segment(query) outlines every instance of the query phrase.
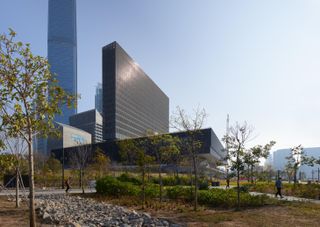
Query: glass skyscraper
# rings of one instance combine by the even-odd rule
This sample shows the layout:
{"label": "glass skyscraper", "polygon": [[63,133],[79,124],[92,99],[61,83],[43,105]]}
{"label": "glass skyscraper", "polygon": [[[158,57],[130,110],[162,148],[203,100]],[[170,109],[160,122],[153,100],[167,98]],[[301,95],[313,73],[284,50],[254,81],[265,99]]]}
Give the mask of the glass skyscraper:
{"label": "glass skyscraper", "polygon": [[131,138],[145,136],[148,130],[159,133],[167,133],[169,130],[169,99],[165,93],[159,88],[139,66],[124,50],[118,43],[114,42],[103,48],[103,79],[103,121],[104,139],[107,140]]}
{"label": "glass skyscraper", "polygon": [[[48,32],[48,60],[51,67],[51,72],[55,74],[60,86],[69,93],[76,96],[77,94],[77,45],[76,22],[76,0],[49,0]],[[65,104],[62,108],[62,115],[58,115],[55,117],[55,121],[66,124],[69,124],[69,117],[77,113],[76,108],[69,109]]]}
{"label": "glass skyscraper", "polygon": [[[76,0],[49,0],[48,21],[48,60],[51,67],[51,72],[55,75],[59,85],[67,92],[75,96],[77,95],[77,46],[76,23]],[[51,150],[50,139],[44,138],[40,135],[35,138],[34,148],[38,153],[47,154]],[[55,116],[55,121],[65,124],[69,124],[69,117],[77,113],[76,108],[68,108],[66,105],[61,106],[62,114]]]}
{"label": "glass skyscraper", "polygon": [[97,110],[101,115],[102,113],[102,84],[100,83],[99,82],[96,88],[95,99],[95,109],[97,109]]}

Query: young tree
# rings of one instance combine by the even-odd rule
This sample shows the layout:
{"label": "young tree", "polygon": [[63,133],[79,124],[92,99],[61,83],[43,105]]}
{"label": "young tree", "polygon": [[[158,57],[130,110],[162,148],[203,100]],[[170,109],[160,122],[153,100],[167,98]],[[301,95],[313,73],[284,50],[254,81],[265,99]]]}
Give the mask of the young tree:
{"label": "young tree", "polygon": [[276,142],[274,141],[270,141],[269,143],[263,146],[261,145],[254,146],[254,147],[246,151],[244,155],[244,162],[247,166],[248,174],[248,182],[250,179],[252,184],[253,182],[254,175],[253,171],[255,166],[259,163],[261,158],[265,158],[264,159],[268,158],[270,150],[274,146]]}
{"label": "young tree", "polygon": [[33,151],[32,146],[34,136],[38,135],[45,136],[52,134],[57,134],[53,124],[54,115],[61,113],[60,106],[66,102],[70,107],[75,97],[68,95],[57,83],[50,72],[47,59],[31,54],[30,45],[13,41],[16,34],[12,29],[8,35],[4,34],[0,36],[0,102],[1,130],[5,131],[9,137],[21,137],[26,141],[28,148],[29,171],[30,211],[30,226],[36,226],[34,199],[34,172]]}
{"label": "young tree", "polygon": [[245,147],[250,137],[252,130],[247,124],[245,121],[245,123],[241,125],[237,122],[234,126],[230,128],[230,134],[225,136],[223,139],[228,145],[228,150],[227,159],[230,161],[231,165],[231,169],[236,171],[237,183],[237,208],[240,209],[240,175],[243,171],[245,162],[244,163],[245,152],[246,148]]}
{"label": "young tree", "polygon": [[292,173],[293,171],[293,176],[294,184],[298,183],[297,182],[297,174],[299,169],[301,165],[305,165],[312,166],[314,165],[315,159],[314,157],[308,157],[304,152],[302,145],[301,144],[292,148],[291,149],[291,154],[287,157],[286,158],[288,161],[286,167],[287,170],[291,169]]}
{"label": "young tree", "polygon": [[94,154],[93,161],[93,162],[90,167],[95,171],[98,173],[98,177],[101,178],[108,170],[111,162],[108,156],[104,153],[102,149],[98,148],[97,148]]}
{"label": "young tree", "polygon": [[198,160],[199,152],[202,146],[202,142],[198,139],[201,133],[200,129],[201,130],[207,118],[207,114],[205,110],[198,107],[194,112],[192,116],[187,114],[185,110],[182,109],[178,106],[173,114],[171,118],[171,127],[180,131],[185,131],[187,134],[187,138],[181,139],[181,143],[184,149],[191,159],[192,160],[194,179],[195,177],[194,194],[194,210],[197,210],[198,204]]}
{"label": "young tree", "polygon": [[91,156],[92,158],[92,148],[91,144],[78,144],[78,145],[75,150],[71,153],[70,161],[73,167],[77,169],[79,172],[79,180],[80,186],[82,190],[82,193],[85,193],[84,188],[84,173],[89,163],[90,159]]}
{"label": "young tree", "polygon": [[25,141],[21,138],[17,137],[18,138],[9,138],[3,133],[1,133],[0,137],[3,142],[4,142],[4,146],[3,148],[7,153],[11,154],[12,159],[10,165],[15,167],[15,172],[16,192],[16,208],[20,207],[19,206],[19,192],[20,178],[21,166],[23,165],[24,157],[27,148],[26,145]]}
{"label": "young tree", "polygon": [[148,166],[154,162],[154,157],[152,156],[147,152],[148,146],[150,142],[146,137],[145,139],[133,140],[123,140],[118,142],[119,149],[121,158],[126,164],[134,164],[138,166],[141,173],[142,181],[141,187],[142,191],[142,207],[144,210],[146,198],[145,194],[146,182],[145,178],[146,176],[146,172],[147,166]]}
{"label": "young tree", "polygon": [[178,143],[179,139],[178,138],[168,134],[162,134],[160,135],[150,136],[149,139],[151,142],[153,155],[154,153],[155,160],[158,166],[159,182],[160,202],[162,202],[163,187],[162,176],[162,166],[169,163],[172,159],[172,158],[177,156],[180,152],[179,148],[178,147]]}

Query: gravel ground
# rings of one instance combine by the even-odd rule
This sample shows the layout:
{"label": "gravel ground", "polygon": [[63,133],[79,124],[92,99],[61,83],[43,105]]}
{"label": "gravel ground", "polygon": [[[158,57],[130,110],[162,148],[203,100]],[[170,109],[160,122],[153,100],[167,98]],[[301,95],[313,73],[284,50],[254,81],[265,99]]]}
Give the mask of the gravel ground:
{"label": "gravel ground", "polygon": [[95,201],[91,199],[84,198],[77,196],[73,196],[54,194],[52,195],[40,195],[36,197],[37,205],[37,213],[44,223],[57,225],[68,226],[117,226],[126,227],[133,226],[131,227],[152,226],[165,226],[176,227],[180,225],[171,223],[163,219],[152,218],[148,213],[139,213],[133,210],[130,210],[123,207]]}

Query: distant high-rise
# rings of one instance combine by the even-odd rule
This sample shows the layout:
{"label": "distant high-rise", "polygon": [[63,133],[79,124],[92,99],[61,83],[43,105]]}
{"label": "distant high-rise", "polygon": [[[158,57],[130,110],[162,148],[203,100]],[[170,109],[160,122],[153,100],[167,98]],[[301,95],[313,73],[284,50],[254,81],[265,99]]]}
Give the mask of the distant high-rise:
{"label": "distant high-rise", "polygon": [[[77,95],[77,44],[76,21],[76,0],[49,0],[48,36],[48,60],[51,67],[51,72],[55,74],[60,86],[69,93],[75,96]],[[77,113],[76,108],[68,108],[67,105],[62,105],[62,115],[58,115],[55,117],[55,121],[66,124],[69,124],[69,117]]]}
{"label": "distant high-rise", "polygon": [[99,82],[96,88],[95,101],[95,108],[101,115],[102,113],[102,84],[100,83]]}
{"label": "distant high-rise", "polygon": [[167,133],[169,130],[169,99],[166,95],[146,74],[138,65],[121,47],[118,43],[114,42],[103,48],[103,76],[102,80],[103,84],[103,127],[105,140],[114,139],[121,139],[139,137],[146,135],[147,130],[151,130],[160,133]]}
{"label": "distant high-rise", "polygon": [[92,136],[92,142],[94,143],[98,143],[103,141],[102,128],[102,117],[100,113],[95,109],[91,110],[90,110],[71,116],[69,120],[70,121],[70,125],[74,127],[85,131],[90,133]]}

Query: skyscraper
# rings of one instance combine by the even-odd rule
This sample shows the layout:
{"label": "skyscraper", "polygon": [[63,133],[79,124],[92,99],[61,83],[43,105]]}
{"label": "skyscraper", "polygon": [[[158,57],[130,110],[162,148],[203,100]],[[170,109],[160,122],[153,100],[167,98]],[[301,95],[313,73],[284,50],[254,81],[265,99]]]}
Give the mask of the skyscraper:
{"label": "skyscraper", "polygon": [[[76,22],[76,0],[49,0],[48,21],[48,60],[51,67],[51,72],[55,75],[59,85],[67,92],[75,96],[77,95],[77,45]],[[44,138],[39,135],[35,137],[34,150],[40,153],[47,154],[51,150],[50,139]],[[65,124],[69,124],[69,117],[77,113],[76,108],[68,108],[67,105],[61,105],[62,115],[55,115],[55,121]]]}
{"label": "skyscraper", "polygon": [[[51,67],[51,72],[55,74],[59,84],[62,88],[71,94],[77,96],[77,45],[76,22],[76,0],[49,0],[48,36],[48,60]],[[69,109],[65,104],[62,108],[62,115],[58,115],[55,117],[55,121],[66,124],[69,124],[69,117],[77,113],[76,108]]]}
{"label": "skyscraper", "polygon": [[101,115],[102,113],[102,84],[100,83],[99,82],[96,88],[95,99],[95,108]]}
{"label": "skyscraper", "polygon": [[105,140],[114,139],[121,139],[139,137],[146,135],[147,130],[151,130],[160,133],[167,133],[169,130],[169,99],[166,95],[149,77],[140,67],[122,48],[118,43],[114,42],[103,48],[103,79],[103,127]]}

